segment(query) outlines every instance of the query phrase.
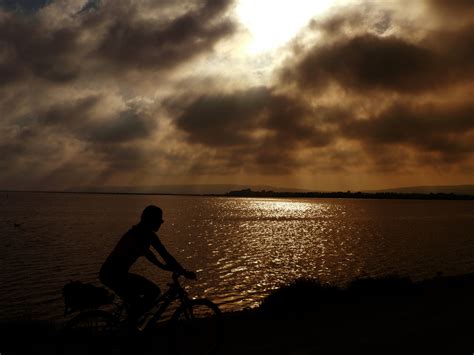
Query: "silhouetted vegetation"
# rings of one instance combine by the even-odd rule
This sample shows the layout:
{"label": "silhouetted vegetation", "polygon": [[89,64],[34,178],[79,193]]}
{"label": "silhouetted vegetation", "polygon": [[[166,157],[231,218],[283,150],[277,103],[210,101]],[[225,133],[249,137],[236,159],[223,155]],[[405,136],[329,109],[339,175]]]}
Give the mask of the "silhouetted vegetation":
{"label": "silhouetted vegetation", "polygon": [[443,291],[447,284],[451,285],[453,281],[448,279],[441,283],[436,280],[425,281],[421,283],[414,283],[408,278],[394,275],[381,278],[375,278],[365,277],[354,280],[345,287],[339,287],[328,284],[322,284],[316,279],[302,278],[279,288],[266,297],[257,311],[267,316],[304,315],[316,311],[329,304],[370,304],[384,302],[405,302],[411,297],[415,299],[422,294],[428,296],[424,291],[437,292]]}
{"label": "silhouetted vegetation", "polygon": [[301,279],[277,289],[266,298],[255,312],[256,318],[268,319],[286,329],[287,334],[280,335],[281,339],[290,338],[305,339],[305,345],[300,347],[304,353],[357,353],[361,351],[376,350],[381,353],[426,354],[442,354],[472,351],[473,338],[471,322],[474,317],[474,274],[455,277],[443,277],[439,275],[432,279],[413,283],[409,278],[393,276],[381,278],[364,278],[356,279],[345,287],[338,287],[322,284],[317,280]]}
{"label": "silhouetted vegetation", "polygon": [[[435,278],[414,282],[407,277],[389,276],[381,278],[361,277],[351,282],[344,287],[325,284],[316,279],[299,279],[280,287],[265,298],[258,308],[224,314],[223,328],[225,332],[223,354],[336,354],[361,353],[406,354],[437,354],[472,353],[473,342],[472,323],[474,316],[474,274],[452,277],[442,277],[440,272]],[[152,334],[152,339],[131,335],[122,335],[116,338],[87,340],[76,342],[64,341],[53,328],[46,324],[32,323],[3,324],[0,328],[5,338],[2,354],[38,352],[38,354],[71,353],[117,353],[158,353],[167,354],[161,347],[166,338],[160,333]],[[29,341],[20,342],[16,340],[18,334]]]}
{"label": "silhouetted vegetation", "polygon": [[250,189],[245,189],[241,190],[228,192],[225,196],[234,197],[256,197],[279,198],[345,198],[368,199],[405,199],[428,200],[474,200],[474,195],[459,195],[452,193],[431,193],[427,194],[421,193],[406,193],[384,192],[377,192],[373,193],[363,192],[353,192],[349,191],[343,192],[289,192],[259,191],[253,191]]}

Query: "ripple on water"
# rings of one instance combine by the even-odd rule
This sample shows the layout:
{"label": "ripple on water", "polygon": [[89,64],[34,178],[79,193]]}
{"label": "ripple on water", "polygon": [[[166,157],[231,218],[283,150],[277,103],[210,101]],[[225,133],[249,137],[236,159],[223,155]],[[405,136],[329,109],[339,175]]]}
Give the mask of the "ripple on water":
{"label": "ripple on water", "polygon": [[[198,282],[185,281],[191,295],[209,297],[227,311],[256,306],[267,294],[281,285],[300,277],[317,277],[323,282],[344,283],[362,274],[378,276],[393,273],[419,278],[431,277],[439,270],[447,274],[474,272],[474,214],[474,204],[470,201],[400,201],[360,200],[218,198],[198,197],[49,194],[10,193],[8,204],[0,200],[0,270],[2,319],[20,318],[61,319],[63,310],[61,291],[63,284],[72,279],[98,283],[97,274],[101,264],[121,235],[136,222],[143,207],[152,203],[162,206],[166,222],[160,231],[162,242],[187,268],[198,270]],[[165,288],[170,275],[158,271],[145,261],[140,260],[133,270],[144,275]],[[14,223],[21,223],[21,227],[14,227]]]}

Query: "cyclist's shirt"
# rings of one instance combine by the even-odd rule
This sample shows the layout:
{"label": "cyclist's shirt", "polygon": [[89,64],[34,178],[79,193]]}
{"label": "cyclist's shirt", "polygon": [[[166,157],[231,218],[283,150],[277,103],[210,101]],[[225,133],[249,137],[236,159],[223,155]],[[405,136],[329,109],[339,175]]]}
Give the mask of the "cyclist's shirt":
{"label": "cyclist's shirt", "polygon": [[139,225],[135,225],[122,237],[104,263],[101,270],[101,274],[105,274],[110,276],[119,277],[128,273],[129,269],[140,256],[144,256],[149,249],[151,244],[155,245],[158,244],[162,245],[156,234],[152,231],[144,229]]}

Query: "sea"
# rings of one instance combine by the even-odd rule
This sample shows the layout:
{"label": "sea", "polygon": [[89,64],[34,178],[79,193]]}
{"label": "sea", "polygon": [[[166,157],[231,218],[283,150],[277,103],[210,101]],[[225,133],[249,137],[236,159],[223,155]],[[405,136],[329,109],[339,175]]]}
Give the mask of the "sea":
{"label": "sea", "polygon": [[[256,307],[272,291],[299,278],[314,278],[321,282],[342,286],[358,277],[379,277],[396,275],[417,280],[428,279],[440,275],[459,275],[474,272],[474,201],[392,200],[350,199],[244,198],[189,196],[55,193],[1,192],[0,200],[0,321],[42,320],[47,321],[62,321],[64,305],[61,291],[65,283],[74,280],[100,285],[97,271],[122,235],[137,222],[144,207],[153,204],[163,208],[165,221],[158,233],[163,244],[185,268],[196,271],[198,279],[183,282],[191,297],[208,297],[227,312]],[[166,290],[171,275],[141,257],[131,270],[148,278]]]}

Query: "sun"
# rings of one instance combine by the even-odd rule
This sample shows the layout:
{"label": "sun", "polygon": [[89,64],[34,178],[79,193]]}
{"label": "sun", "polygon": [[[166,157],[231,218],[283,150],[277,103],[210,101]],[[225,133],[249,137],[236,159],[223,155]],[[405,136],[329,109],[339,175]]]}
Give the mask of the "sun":
{"label": "sun", "polygon": [[275,49],[286,43],[294,37],[298,31],[310,21],[314,17],[323,15],[327,10],[335,4],[338,0],[240,0],[236,8],[236,13],[240,21],[248,30],[252,38],[247,49],[250,53],[256,54]]}

